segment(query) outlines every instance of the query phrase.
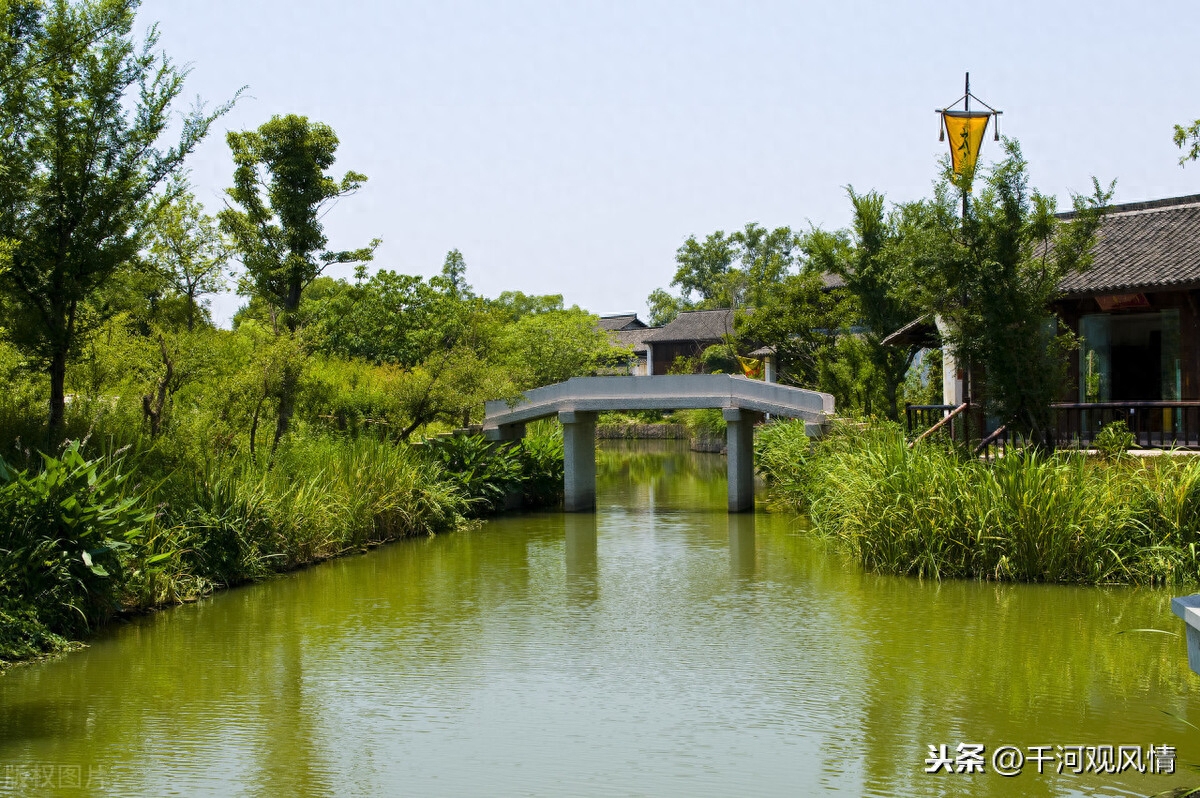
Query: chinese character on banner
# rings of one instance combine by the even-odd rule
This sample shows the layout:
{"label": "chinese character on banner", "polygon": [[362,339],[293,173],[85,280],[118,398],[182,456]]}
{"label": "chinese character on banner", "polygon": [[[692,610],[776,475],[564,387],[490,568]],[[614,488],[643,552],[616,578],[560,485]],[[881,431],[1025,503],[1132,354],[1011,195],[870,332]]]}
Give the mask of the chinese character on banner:
{"label": "chinese character on banner", "polygon": [[1056,757],[1048,753],[1053,750],[1053,746],[1031,746],[1027,749],[1029,753],[1026,758],[1026,762],[1031,763],[1036,763],[1038,773],[1043,773],[1044,763],[1056,761]]}
{"label": "chinese character on banner", "polygon": [[1118,759],[1117,772],[1124,772],[1125,770],[1132,769],[1142,773],[1146,772],[1143,763],[1141,746],[1125,745],[1120,745],[1117,751]]}

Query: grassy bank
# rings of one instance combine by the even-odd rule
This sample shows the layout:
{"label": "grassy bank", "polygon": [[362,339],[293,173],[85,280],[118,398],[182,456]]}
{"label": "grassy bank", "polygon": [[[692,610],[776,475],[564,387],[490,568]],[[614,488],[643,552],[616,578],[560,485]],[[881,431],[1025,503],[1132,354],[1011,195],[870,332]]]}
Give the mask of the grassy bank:
{"label": "grassy bank", "polygon": [[815,531],[838,540],[868,568],[886,573],[1039,582],[1171,584],[1196,582],[1200,575],[1197,542],[1200,538],[1200,458],[1132,458],[1101,460],[1074,453],[1016,453],[989,464],[942,446],[919,444],[910,450],[898,425],[836,428],[830,436],[810,447],[800,423],[776,424],[763,430],[757,443],[759,470],[770,483],[773,500],[810,516]]}
{"label": "grassy bank", "polygon": [[[224,448],[206,437],[203,419],[177,426],[169,435],[151,438],[117,411],[82,407],[73,412],[74,421],[88,420],[92,432],[50,456],[18,445],[0,465],[0,663],[59,651],[119,615],[198,598],[222,587],[264,577],[393,540],[452,529],[475,517],[502,510],[514,495],[528,506],[556,501],[562,484],[562,438],[547,424],[517,446],[497,449],[476,438],[445,439],[419,447],[363,435],[351,436],[314,428],[296,430],[270,459],[236,447]],[[10,428],[8,440],[21,440]]]}

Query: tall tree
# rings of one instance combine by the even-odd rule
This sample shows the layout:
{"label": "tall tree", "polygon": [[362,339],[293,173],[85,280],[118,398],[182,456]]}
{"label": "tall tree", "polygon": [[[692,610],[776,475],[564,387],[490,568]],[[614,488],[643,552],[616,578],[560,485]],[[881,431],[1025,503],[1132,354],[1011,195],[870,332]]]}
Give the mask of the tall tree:
{"label": "tall tree", "polygon": [[1027,166],[1017,142],[1005,139],[1006,157],[984,177],[982,190],[968,203],[965,219],[956,212],[965,184],[952,191],[948,182],[940,184],[932,200],[903,206],[900,219],[911,278],[919,303],[946,323],[949,346],[959,361],[984,374],[988,411],[1037,442],[1049,444],[1052,402],[1061,394],[1066,377],[1067,353],[1077,342],[1058,324],[1049,307],[1064,276],[1088,268],[1095,235],[1112,192],[1093,181],[1093,194],[1073,197],[1074,214],[1068,222],[1057,219],[1054,199],[1029,188]]}
{"label": "tall tree", "polygon": [[[275,116],[255,131],[231,132],[226,136],[235,161],[234,185],[226,191],[237,207],[229,206],[218,214],[222,229],[229,235],[247,275],[240,290],[265,300],[279,315],[287,334],[294,337],[300,325],[298,312],[305,289],[332,264],[369,263],[379,242],[376,238],[366,247],[353,250],[326,250],[327,240],[321,220],[323,210],[332,202],[356,192],[368,178],[350,170],[339,180],[325,173],[334,164],[338,138],[330,126],[297,115]],[[279,382],[273,451],[288,430],[301,377],[297,366],[288,369]]]}
{"label": "tall tree", "polygon": [[874,192],[859,194],[850,188],[848,194],[854,213],[852,229],[846,234],[833,234],[815,230],[805,237],[803,247],[815,270],[839,275],[855,299],[856,320],[865,354],[878,378],[887,417],[896,421],[899,416],[899,399],[907,373],[918,351],[918,346],[883,346],[883,339],[921,314],[920,308],[912,299],[896,251],[901,233],[898,213],[886,213],[884,196]]}
{"label": "tall tree", "polygon": [[193,330],[201,296],[225,289],[224,270],[229,257],[225,242],[213,218],[207,215],[191,193],[181,193],[172,201],[164,201],[154,210],[149,235],[149,253],[153,266],[178,294],[186,300],[186,324],[189,332]]}
{"label": "tall tree", "polygon": [[690,235],[676,252],[677,270],[670,285],[680,290],[677,297],[662,289],[655,289],[648,298],[652,325],[665,324],[685,310],[753,307],[763,303],[792,270],[799,241],[788,226],[769,230],[753,222],[731,235],[718,230],[701,240]]}
{"label": "tall tree", "polygon": [[15,343],[47,368],[50,384],[48,423],[52,440],[63,425],[65,369],[89,323],[83,306],[124,266],[135,260],[146,221],[143,211],[155,189],[176,171],[229,103],[208,114],[200,106],[185,115],[178,143],[163,150],[158,143],[171,119],[172,104],[182,90],[186,73],[156,49],[159,36],[153,27],[139,44],[131,33],[139,0],[11,0],[0,5],[0,237],[5,243],[0,286],[13,298],[18,317],[11,324]]}

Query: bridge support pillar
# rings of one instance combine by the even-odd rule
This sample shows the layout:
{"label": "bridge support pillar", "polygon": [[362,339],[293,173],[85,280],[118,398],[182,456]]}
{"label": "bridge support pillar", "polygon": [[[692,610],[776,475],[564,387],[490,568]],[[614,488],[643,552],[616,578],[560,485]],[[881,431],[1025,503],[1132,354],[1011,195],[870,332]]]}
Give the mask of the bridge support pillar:
{"label": "bridge support pillar", "polygon": [[558,417],[563,426],[564,440],[564,512],[589,512],[595,510],[595,427],[597,414],[593,412],[561,411]]}
{"label": "bridge support pillar", "polygon": [[754,510],[753,428],[754,424],[760,419],[762,414],[737,408],[727,408],[722,411],[727,427],[728,512],[735,513]]}

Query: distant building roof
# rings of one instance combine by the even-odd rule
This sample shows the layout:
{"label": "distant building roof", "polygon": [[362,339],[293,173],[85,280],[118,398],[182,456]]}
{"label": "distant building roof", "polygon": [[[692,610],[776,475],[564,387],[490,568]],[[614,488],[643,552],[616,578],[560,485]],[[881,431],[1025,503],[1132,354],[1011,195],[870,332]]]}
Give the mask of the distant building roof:
{"label": "distant building roof", "polygon": [[821,276],[824,289],[830,289],[845,287],[846,284],[842,276],[829,272],[824,272]]}
{"label": "distant building roof", "polygon": [[624,330],[611,330],[607,331],[614,344],[629,347],[636,355],[643,355],[647,352],[646,335],[654,329],[644,327]]}
{"label": "distant building roof", "polygon": [[660,343],[684,341],[718,341],[734,333],[734,311],[729,309],[690,311],[682,312],[668,324],[648,332],[644,340],[651,343]]}
{"label": "distant building roof", "polygon": [[600,317],[599,324],[600,329],[611,331],[615,331],[639,329],[646,329],[647,325],[637,318],[636,313],[629,313],[604,316]]}
{"label": "distant building roof", "polygon": [[[1058,286],[1068,296],[1082,296],[1111,293],[1128,293],[1149,290],[1200,288],[1200,194],[1173,198],[1111,206],[1101,224],[1094,249],[1094,261],[1086,273],[1067,275]],[[1074,213],[1064,213],[1059,218],[1070,219]]]}

